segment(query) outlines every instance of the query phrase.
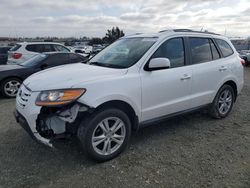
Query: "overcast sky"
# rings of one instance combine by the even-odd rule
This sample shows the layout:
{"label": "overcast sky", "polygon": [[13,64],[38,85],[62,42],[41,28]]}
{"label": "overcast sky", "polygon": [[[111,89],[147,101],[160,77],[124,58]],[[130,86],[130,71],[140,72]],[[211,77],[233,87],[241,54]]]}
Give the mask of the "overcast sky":
{"label": "overcast sky", "polygon": [[114,26],[119,26],[127,34],[142,32],[156,32],[160,30],[172,28],[189,28],[199,30],[204,29],[229,36],[241,36],[243,37],[250,36],[250,0],[87,0],[0,0],[0,36],[13,37],[31,37],[42,36],[75,37],[86,36],[91,37],[96,36],[101,37],[105,35],[106,30]]}

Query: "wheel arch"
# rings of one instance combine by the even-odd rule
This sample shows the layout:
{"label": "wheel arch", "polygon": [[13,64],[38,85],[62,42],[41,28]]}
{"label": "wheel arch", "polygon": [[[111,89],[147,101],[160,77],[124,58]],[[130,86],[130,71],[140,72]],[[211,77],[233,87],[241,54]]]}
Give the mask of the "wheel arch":
{"label": "wheel arch", "polygon": [[128,103],[124,101],[120,100],[110,100],[112,101],[107,101],[101,104],[95,108],[93,112],[94,112],[101,109],[108,108],[116,108],[121,110],[126,113],[131,121],[132,126],[132,130],[138,130],[139,126],[139,123],[138,116],[132,106]]}
{"label": "wheel arch", "polygon": [[220,89],[222,87],[225,85],[228,85],[232,87],[234,92],[235,97],[234,100],[235,101],[236,101],[238,93],[238,89],[237,86],[236,81],[232,79],[229,79],[227,80],[223,82],[222,81],[222,85],[221,83],[217,89],[217,92],[215,94],[213,98],[213,100]]}
{"label": "wheel arch", "polygon": [[0,84],[1,84],[5,81],[12,78],[20,80],[22,83],[23,81],[23,79],[21,77],[17,76],[8,76],[10,77],[6,77],[0,80]]}
{"label": "wheel arch", "polygon": [[229,80],[225,82],[222,86],[224,85],[228,85],[232,87],[234,91],[234,95],[235,95],[234,101],[236,101],[238,93],[237,85],[233,80]]}

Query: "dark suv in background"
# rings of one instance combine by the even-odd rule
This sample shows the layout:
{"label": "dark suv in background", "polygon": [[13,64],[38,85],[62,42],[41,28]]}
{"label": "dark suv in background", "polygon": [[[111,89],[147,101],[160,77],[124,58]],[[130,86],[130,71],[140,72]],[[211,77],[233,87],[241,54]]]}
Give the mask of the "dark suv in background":
{"label": "dark suv in background", "polygon": [[6,63],[8,59],[8,51],[9,51],[11,47],[0,47],[0,64],[3,65],[1,64],[6,64]]}

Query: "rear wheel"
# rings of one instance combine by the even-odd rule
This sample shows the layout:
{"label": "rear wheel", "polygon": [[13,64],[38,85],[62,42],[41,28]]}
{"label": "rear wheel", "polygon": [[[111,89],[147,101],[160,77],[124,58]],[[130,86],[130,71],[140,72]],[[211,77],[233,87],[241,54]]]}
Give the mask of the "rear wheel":
{"label": "rear wheel", "polygon": [[84,120],[81,124],[78,129],[78,138],[82,146],[82,148],[85,152],[90,158],[101,162],[110,160],[118,156],[126,147],[128,143],[130,137],[131,131],[131,124],[127,114],[122,111],[118,109],[104,109],[95,113],[88,118]]}
{"label": "rear wheel", "polygon": [[21,85],[21,80],[16,78],[9,78],[5,80],[1,83],[1,91],[4,97],[11,98],[17,97],[16,96],[18,91]]}
{"label": "rear wheel", "polygon": [[233,88],[229,85],[225,85],[221,87],[216,96],[210,108],[210,112],[211,116],[218,119],[221,118],[225,118],[229,114],[232,109],[235,99],[235,94]]}

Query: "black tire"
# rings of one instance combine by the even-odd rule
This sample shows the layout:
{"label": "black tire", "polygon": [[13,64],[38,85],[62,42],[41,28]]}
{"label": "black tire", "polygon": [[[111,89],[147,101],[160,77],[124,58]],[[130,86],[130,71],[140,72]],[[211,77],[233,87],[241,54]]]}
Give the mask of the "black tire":
{"label": "black tire", "polygon": [[19,83],[19,88],[21,85],[22,81],[20,79],[16,78],[10,78],[3,80],[0,85],[1,92],[4,97],[9,98],[15,98],[17,93],[16,91],[14,95],[12,95],[6,91],[5,90],[6,84],[9,84],[7,83],[12,82]]}
{"label": "black tire", "polygon": [[[87,156],[88,157],[93,160],[98,162],[102,162],[110,160],[116,157],[127,147],[131,134],[131,123],[129,118],[127,114],[122,111],[118,109],[111,108],[109,109],[103,109],[99,110],[91,115],[90,117],[84,119],[79,126],[77,133],[78,141],[79,139],[82,149]],[[98,124],[104,120],[105,118],[116,117],[120,119],[124,123],[123,130],[125,130],[126,134],[125,134],[123,143],[121,144],[117,150],[110,154],[104,155],[101,154],[95,151],[94,147],[92,143],[92,137],[94,133],[98,128]],[[103,142],[103,146],[104,148],[104,144]]]}
{"label": "black tire", "polygon": [[[231,111],[235,101],[235,93],[233,89],[230,85],[223,85],[219,90],[216,95],[214,100],[210,107],[209,112],[210,115],[214,118],[219,119],[227,117],[228,115]],[[232,97],[232,101],[230,106],[226,112],[225,113],[221,113],[219,109],[219,100],[222,95],[224,91],[226,91],[226,89],[229,93],[230,91],[230,93]]]}

